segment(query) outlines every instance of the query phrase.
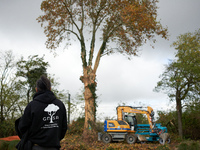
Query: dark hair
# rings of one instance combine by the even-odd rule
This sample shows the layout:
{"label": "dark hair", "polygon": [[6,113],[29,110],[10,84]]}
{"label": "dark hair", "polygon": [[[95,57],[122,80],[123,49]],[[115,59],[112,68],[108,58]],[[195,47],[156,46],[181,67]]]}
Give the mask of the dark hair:
{"label": "dark hair", "polygon": [[37,89],[39,92],[42,91],[50,90],[51,88],[51,84],[49,79],[44,75],[43,75],[37,80],[36,85]]}

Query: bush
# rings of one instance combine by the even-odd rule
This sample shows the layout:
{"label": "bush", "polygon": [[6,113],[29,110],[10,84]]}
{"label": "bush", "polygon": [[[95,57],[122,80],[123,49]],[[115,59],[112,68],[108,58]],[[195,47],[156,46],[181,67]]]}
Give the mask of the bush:
{"label": "bush", "polygon": [[178,146],[178,150],[189,150],[189,148],[188,144],[184,143],[182,143]]}
{"label": "bush", "polygon": [[80,116],[77,120],[72,122],[68,127],[69,129],[68,128],[68,133],[73,134],[82,134],[83,133],[84,125],[85,118],[80,118]]}
{"label": "bush", "polygon": [[195,142],[194,142],[190,144],[190,149],[193,150],[199,150],[200,148],[200,147],[199,143]]}
{"label": "bush", "polygon": [[200,148],[200,147],[199,143],[195,142],[191,142],[193,143],[182,143],[178,146],[178,150],[199,150]]}
{"label": "bush", "polygon": [[182,116],[183,128],[183,133],[185,138],[189,138],[193,140],[195,140],[200,139],[200,133],[199,135],[200,129],[200,115],[199,117],[200,110],[192,110],[188,108],[183,114]]}
{"label": "bush", "polygon": [[170,149],[166,144],[164,145],[160,145],[155,149],[158,150],[170,150]]}
{"label": "bush", "polygon": [[[200,105],[199,103],[197,104],[191,104],[186,107],[183,111],[182,116],[183,134],[184,138],[189,139],[196,140],[200,139],[200,133],[199,135],[200,129],[200,125],[199,127],[200,121],[200,115],[199,117],[200,109]],[[159,111],[158,113],[159,117],[157,121],[155,122],[159,123],[163,124],[162,125],[167,127],[169,133],[173,133],[178,135],[178,123],[176,111],[164,112],[166,111]]]}
{"label": "bush", "polygon": [[[69,129],[68,128],[68,133],[73,134],[81,134],[83,133],[85,118],[83,117],[79,117],[77,120],[72,122],[68,127]],[[95,124],[95,128],[97,132],[103,132],[104,128],[104,123],[100,122],[98,122]]]}
{"label": "bush", "polygon": [[104,122],[97,122],[96,124],[96,128],[97,132],[103,132],[104,130]]}
{"label": "bush", "polygon": [[161,126],[166,126],[168,130],[169,133],[174,133],[178,134],[178,130],[177,126],[178,128],[177,121],[177,115],[176,111],[164,112],[166,111],[158,111],[159,118],[157,118],[159,119],[155,122],[160,123],[163,125]]}
{"label": "bush", "polygon": [[15,128],[15,120],[4,120],[4,121],[0,123],[0,137],[6,137],[14,135],[16,135]]}
{"label": "bush", "polygon": [[0,150],[12,150],[17,149],[15,147],[19,141],[17,140],[13,140],[15,141],[9,141],[11,142],[5,141],[0,141]]}

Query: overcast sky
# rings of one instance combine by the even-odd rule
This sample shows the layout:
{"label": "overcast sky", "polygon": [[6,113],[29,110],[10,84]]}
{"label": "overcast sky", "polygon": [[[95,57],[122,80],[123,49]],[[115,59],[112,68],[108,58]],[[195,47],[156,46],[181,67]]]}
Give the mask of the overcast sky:
{"label": "overcast sky", "polygon": [[[111,117],[116,116],[115,107],[122,102],[132,106],[151,106],[155,111],[160,110],[165,110],[170,107],[169,104],[169,100],[165,94],[152,92],[153,90],[159,80],[159,76],[164,72],[164,66],[169,60],[174,58],[174,48],[169,46],[176,40],[176,37],[187,32],[193,32],[200,28],[200,0],[159,0],[158,18],[164,27],[168,27],[169,35],[169,40],[165,40],[158,37],[153,49],[149,44],[142,46],[139,57],[134,57],[129,61],[127,57],[117,54],[102,57],[97,73],[97,92],[99,105],[98,110],[98,117],[102,118],[106,116]],[[42,14],[40,7],[42,0],[0,0],[0,51],[12,50],[16,56],[16,59],[23,55],[26,59],[28,56],[37,54],[42,57],[45,53],[45,60],[49,62],[50,66],[48,70],[49,74],[54,74],[60,84],[60,89],[68,90],[71,94],[71,97],[74,98],[76,93],[83,87],[79,78],[82,74],[82,66],[80,58],[80,50],[79,43],[73,42],[71,47],[67,49],[59,48],[56,51],[58,55],[56,57],[46,48],[45,44],[46,38],[40,25],[36,20],[37,17]]]}

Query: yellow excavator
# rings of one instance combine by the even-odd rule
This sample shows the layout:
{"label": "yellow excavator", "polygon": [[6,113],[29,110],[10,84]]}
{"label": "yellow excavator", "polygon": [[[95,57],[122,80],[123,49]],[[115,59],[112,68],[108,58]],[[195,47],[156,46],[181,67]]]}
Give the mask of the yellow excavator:
{"label": "yellow excavator", "polygon": [[[142,109],[145,107],[139,107],[123,106],[119,106],[115,109],[117,109],[117,120],[105,120],[104,123],[104,132],[102,133],[98,133],[98,140],[102,140],[105,143],[109,143],[112,141],[122,141],[126,140],[127,143],[132,144],[138,142],[158,141],[162,144],[165,144],[165,142],[170,143],[170,138],[168,133],[167,132],[167,128],[160,125],[162,124],[158,123],[154,123],[154,112],[152,108],[148,106],[147,106],[146,110]],[[132,114],[144,114],[147,116],[148,122],[150,124],[137,124],[137,118]]]}

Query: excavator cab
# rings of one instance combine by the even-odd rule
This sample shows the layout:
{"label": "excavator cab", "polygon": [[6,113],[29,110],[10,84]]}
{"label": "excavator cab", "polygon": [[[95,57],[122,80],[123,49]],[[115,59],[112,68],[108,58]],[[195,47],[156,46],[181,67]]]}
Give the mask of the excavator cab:
{"label": "excavator cab", "polygon": [[132,116],[126,115],[125,114],[124,119],[129,125],[131,130],[132,130],[136,131],[137,129],[137,121],[136,116]]}

